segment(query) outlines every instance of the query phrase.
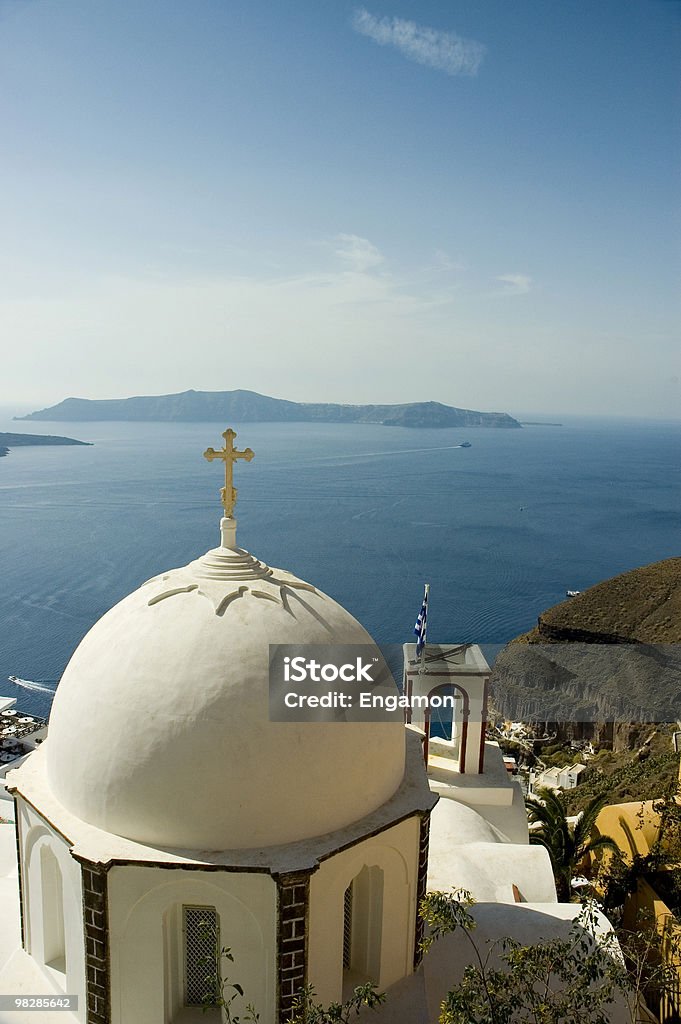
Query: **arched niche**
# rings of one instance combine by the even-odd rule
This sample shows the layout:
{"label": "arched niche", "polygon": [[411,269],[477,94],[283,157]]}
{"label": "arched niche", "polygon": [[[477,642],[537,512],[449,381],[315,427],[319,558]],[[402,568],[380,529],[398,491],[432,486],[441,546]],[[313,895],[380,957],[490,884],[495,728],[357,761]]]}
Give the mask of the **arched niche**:
{"label": "arched niche", "polygon": [[83,920],[81,874],[80,866],[72,859],[69,848],[61,838],[41,823],[29,825],[23,837],[21,855],[23,881],[25,941],[26,950],[41,968],[55,989],[70,992],[84,991],[85,983],[84,950],[85,942]]}
{"label": "arched niche", "polygon": [[[135,880],[136,868],[129,868],[129,884],[125,885],[125,872],[119,871],[119,881],[110,888],[110,945],[113,1024],[191,1024],[213,1024],[221,1019],[217,1010],[204,1011],[200,1005],[186,1005],[184,907],[202,908],[215,914],[218,923],[220,944],[231,948],[235,962],[222,961],[222,974],[243,987],[246,998],[235,1012],[244,1009],[246,1002],[254,1002],[264,1024],[272,1019],[274,999],[274,957],[263,937],[263,926],[247,902],[249,895],[241,876],[230,873],[224,886],[198,874],[139,869],[143,876]],[[140,882],[150,882],[150,887],[135,897]]]}
{"label": "arched niche", "polygon": [[383,925],[384,871],[378,866],[365,864],[345,889],[343,897],[343,997],[349,997],[355,987],[369,981],[378,984],[381,973],[381,956]]}
{"label": "arched niche", "polygon": [[309,944],[309,979],[322,1003],[340,1001],[351,980],[350,975],[357,971],[355,984],[372,979],[383,989],[412,971],[416,910],[419,822],[409,819],[392,828],[389,835],[373,837],[324,861],[310,879]]}
{"label": "arched niche", "polygon": [[55,854],[46,842],[39,848],[41,889],[42,932],[43,944],[42,958],[45,965],[62,975],[66,975],[66,951],[64,917],[64,888],[61,870]]}

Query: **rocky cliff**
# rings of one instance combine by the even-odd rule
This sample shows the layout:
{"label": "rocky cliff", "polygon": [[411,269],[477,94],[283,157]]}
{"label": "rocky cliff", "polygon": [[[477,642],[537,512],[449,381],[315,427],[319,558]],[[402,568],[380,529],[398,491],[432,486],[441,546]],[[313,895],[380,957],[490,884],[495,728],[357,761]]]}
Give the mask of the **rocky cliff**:
{"label": "rocky cliff", "polygon": [[681,558],[673,558],[633,570],[599,584],[541,614],[536,627],[509,644],[496,661],[492,681],[494,702],[504,716],[516,720],[535,721],[541,729],[557,733],[557,739],[592,739],[616,749],[637,745],[644,723],[676,721],[681,715]]}

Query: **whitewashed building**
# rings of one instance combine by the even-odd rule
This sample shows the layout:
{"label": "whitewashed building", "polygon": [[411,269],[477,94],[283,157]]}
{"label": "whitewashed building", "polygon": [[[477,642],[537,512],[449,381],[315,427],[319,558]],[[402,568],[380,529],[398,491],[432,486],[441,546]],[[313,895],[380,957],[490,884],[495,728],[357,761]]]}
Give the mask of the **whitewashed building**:
{"label": "whitewashed building", "polygon": [[546,788],[558,790],[570,790],[576,788],[582,781],[588,766],[580,762],[560,767],[554,767],[538,772],[530,769],[529,784],[529,792],[534,793],[541,788]]}
{"label": "whitewashed building", "polygon": [[181,1024],[211,1020],[219,1011],[203,1012],[205,936],[201,924],[208,921],[235,956],[231,975],[256,1005],[263,1024],[285,1021],[293,994],[309,981],[324,1002],[338,1000],[358,982],[371,979],[384,988],[412,973],[419,958],[418,898],[425,893],[429,814],[437,799],[427,785],[419,737],[396,722],[277,723],[268,720],[269,643],[373,643],[363,627],[331,598],[287,572],[270,568],[235,545],[235,520],[222,520],[221,545],[187,566],[155,577],[109,611],[84,638],[64,673],[55,698],[47,741],[9,779],[16,803],[21,901],[22,944],[0,975],[0,990],[82,994],[74,1019],[86,1024]]}

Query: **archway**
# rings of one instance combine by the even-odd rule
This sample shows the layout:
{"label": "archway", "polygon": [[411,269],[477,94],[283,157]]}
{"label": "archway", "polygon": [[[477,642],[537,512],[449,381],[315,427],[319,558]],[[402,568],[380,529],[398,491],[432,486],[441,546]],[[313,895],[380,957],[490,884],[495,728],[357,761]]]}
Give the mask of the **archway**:
{"label": "archway", "polygon": [[44,844],[40,850],[40,868],[43,934],[43,960],[46,965],[62,974],[66,974],[66,956],[64,918],[63,884],[61,871],[56,857],[48,845]]}
{"label": "archway", "polygon": [[345,890],[343,900],[343,990],[344,998],[352,994],[355,987],[368,981],[378,982],[380,978],[383,912],[384,874],[382,868],[364,865]]}
{"label": "archway", "polygon": [[470,700],[468,692],[459,684],[449,681],[448,682],[437,685],[428,692],[428,705],[425,710],[424,717],[424,730],[425,734],[424,747],[424,759],[427,767],[429,754],[431,735],[431,701],[434,696],[442,696],[457,690],[461,697],[461,712],[460,716],[453,714],[449,743],[453,744],[457,753],[458,769],[461,774],[465,773],[466,754],[468,734],[468,723],[470,715]]}

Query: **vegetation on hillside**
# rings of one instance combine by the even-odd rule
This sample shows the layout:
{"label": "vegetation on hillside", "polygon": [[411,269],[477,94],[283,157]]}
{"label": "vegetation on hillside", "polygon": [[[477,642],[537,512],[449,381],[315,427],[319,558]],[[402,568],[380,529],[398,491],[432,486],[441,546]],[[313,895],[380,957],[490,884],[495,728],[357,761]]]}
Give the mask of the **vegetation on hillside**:
{"label": "vegetation on hillside", "polygon": [[583,810],[590,800],[596,797],[605,796],[608,803],[624,803],[632,801],[658,800],[676,787],[679,773],[679,756],[669,747],[641,760],[630,752],[618,754],[604,750],[589,762],[588,776],[577,788],[564,794],[565,803],[569,814],[574,815]]}

